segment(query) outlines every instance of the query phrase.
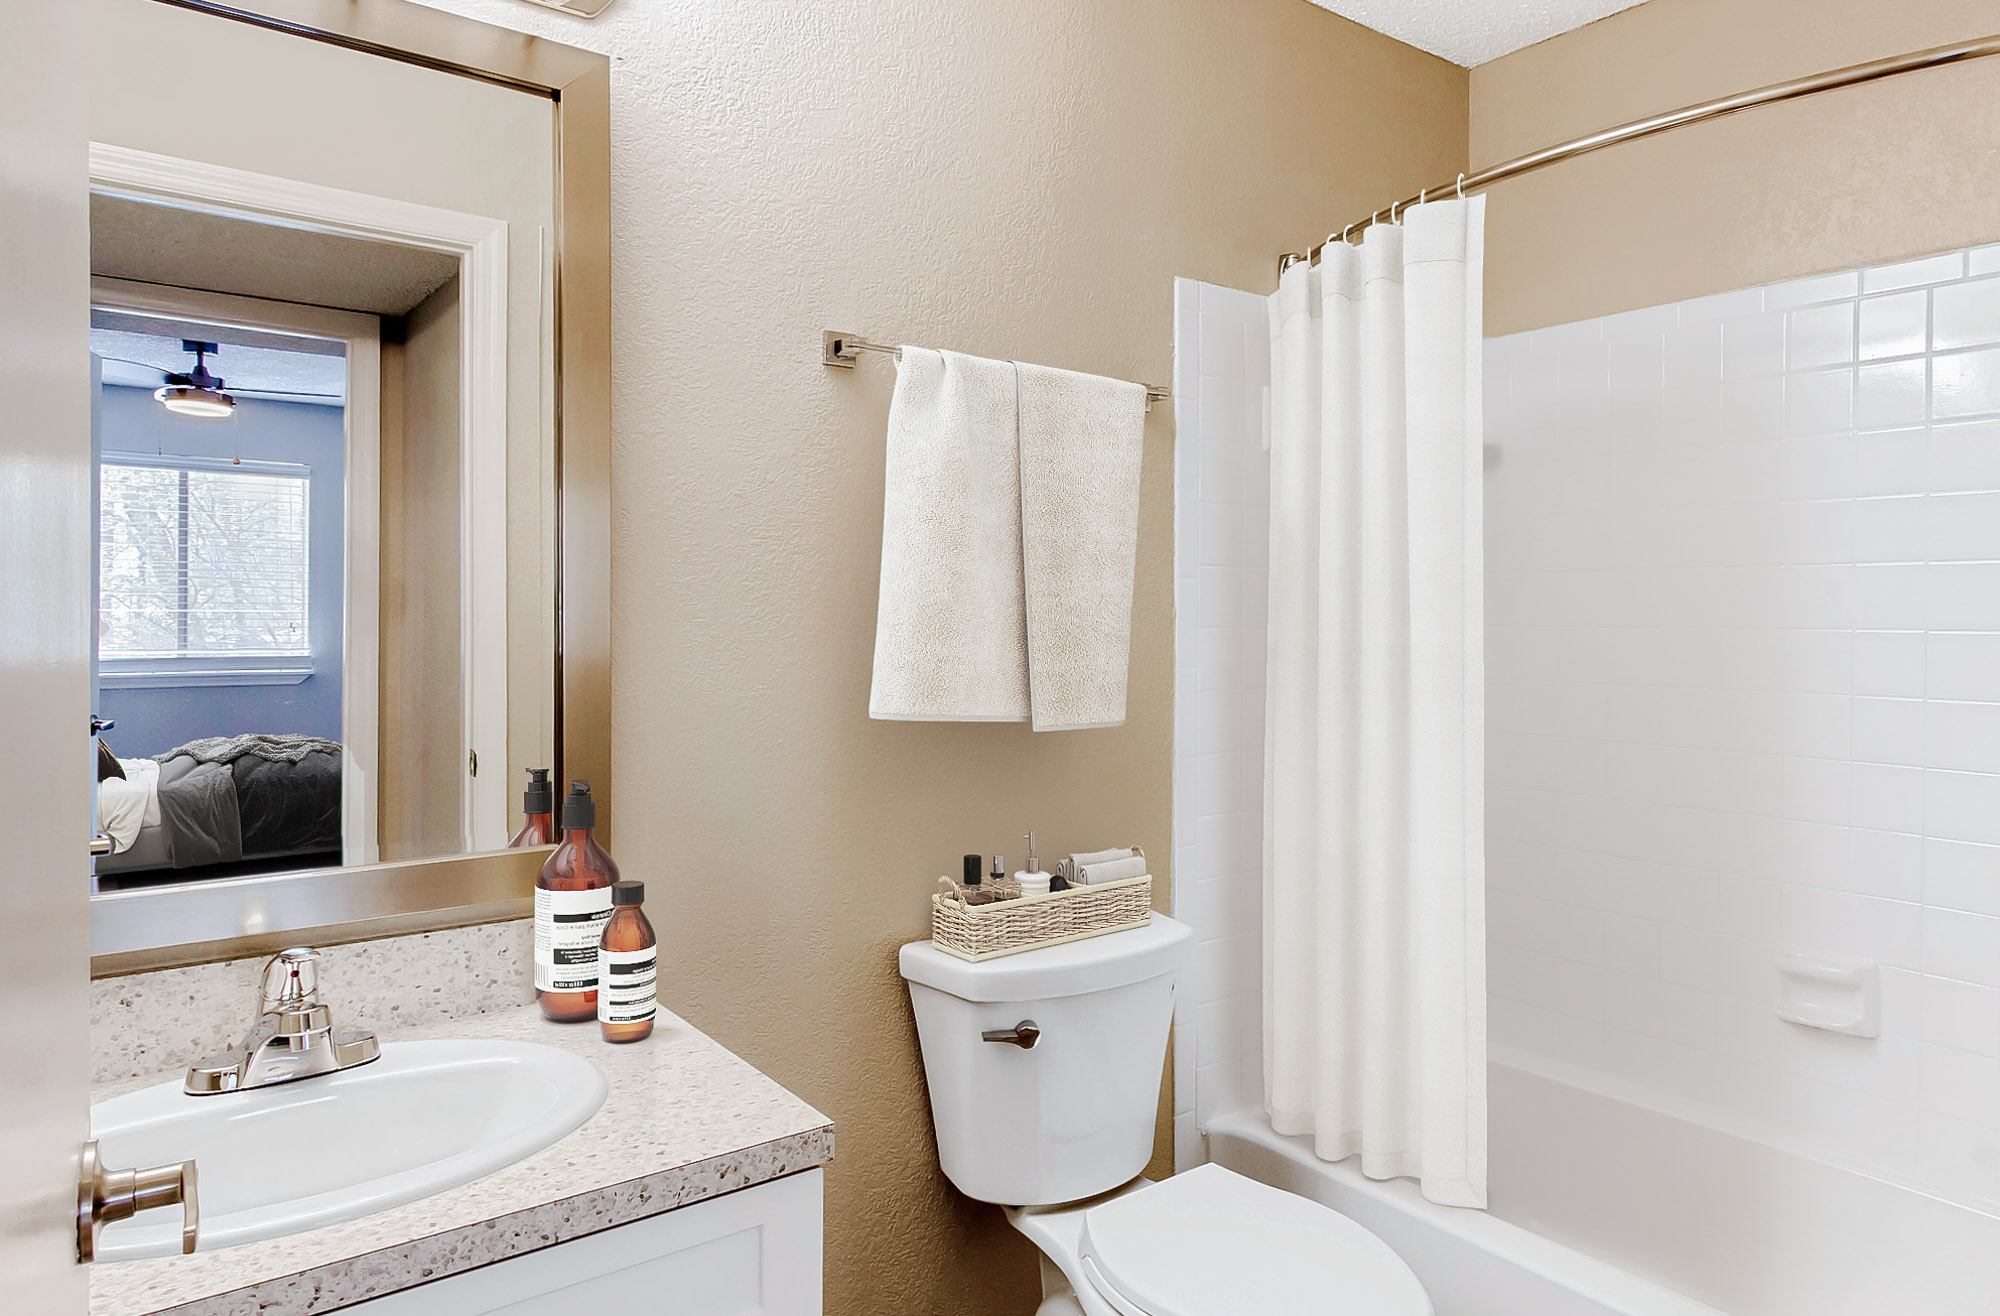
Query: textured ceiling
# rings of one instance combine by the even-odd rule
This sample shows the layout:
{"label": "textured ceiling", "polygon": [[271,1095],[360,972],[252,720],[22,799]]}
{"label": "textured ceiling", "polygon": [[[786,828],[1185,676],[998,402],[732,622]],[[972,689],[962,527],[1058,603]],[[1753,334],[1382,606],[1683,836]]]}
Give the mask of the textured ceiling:
{"label": "textured ceiling", "polygon": [[98,275],[387,315],[404,314],[457,273],[457,258],[441,252],[307,231],[94,193],[91,198],[91,271]]}
{"label": "textured ceiling", "polygon": [[1315,4],[1388,36],[1466,67],[1474,66],[1636,5],[1641,0],[1311,0]]}
{"label": "textured ceiling", "polygon": [[[103,379],[106,385],[158,389],[166,372],[186,373],[193,368],[194,356],[181,348],[182,338],[220,342],[220,350],[207,358],[208,369],[224,379],[226,389],[235,394],[335,406],[342,405],[345,385],[345,360],[338,345],[298,339],[295,347],[281,349],[265,345],[271,338],[198,323],[154,323],[166,333],[137,331],[120,322],[126,318],[99,313],[94,313],[90,350],[103,359]],[[252,343],[233,341],[248,338]]]}

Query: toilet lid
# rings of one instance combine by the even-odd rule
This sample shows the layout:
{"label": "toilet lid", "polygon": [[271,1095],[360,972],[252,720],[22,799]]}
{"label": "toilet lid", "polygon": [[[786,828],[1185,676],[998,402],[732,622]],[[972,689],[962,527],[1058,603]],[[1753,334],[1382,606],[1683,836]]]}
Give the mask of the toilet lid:
{"label": "toilet lid", "polygon": [[1433,1316],[1428,1296],[1407,1265],[1378,1238],[1348,1218],[1309,1199],[1275,1189],[1214,1165],[1204,1165],[1151,1187],[1107,1202],[1086,1212],[1078,1252],[1111,1300],[1152,1316]]}

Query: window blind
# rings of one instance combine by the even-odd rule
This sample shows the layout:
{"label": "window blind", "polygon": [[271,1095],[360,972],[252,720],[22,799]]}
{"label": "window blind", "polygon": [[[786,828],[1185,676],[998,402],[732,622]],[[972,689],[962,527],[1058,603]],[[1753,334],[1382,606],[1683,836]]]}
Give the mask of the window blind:
{"label": "window blind", "polygon": [[100,655],[107,660],[239,657],[308,656],[310,468],[275,463],[235,464],[105,454],[100,468]]}

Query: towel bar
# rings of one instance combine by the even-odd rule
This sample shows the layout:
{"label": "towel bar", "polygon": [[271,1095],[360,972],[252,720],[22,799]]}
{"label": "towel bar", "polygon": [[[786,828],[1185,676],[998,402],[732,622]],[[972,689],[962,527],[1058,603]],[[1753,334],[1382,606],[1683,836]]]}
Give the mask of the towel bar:
{"label": "towel bar", "polygon": [[[854,369],[861,352],[877,352],[899,359],[901,349],[897,346],[872,342],[855,335],[838,331],[824,330],[822,342],[822,365],[833,368]],[[1151,410],[1154,402],[1172,398],[1171,388],[1148,384],[1146,388],[1147,410]]]}

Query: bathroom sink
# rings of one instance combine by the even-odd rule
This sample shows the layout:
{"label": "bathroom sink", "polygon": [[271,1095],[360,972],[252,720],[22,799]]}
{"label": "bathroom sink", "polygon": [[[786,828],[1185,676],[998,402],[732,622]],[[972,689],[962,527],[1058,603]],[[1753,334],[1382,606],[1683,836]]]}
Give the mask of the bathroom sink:
{"label": "bathroom sink", "polygon": [[[452,1188],[525,1158],[578,1128],[600,1109],[608,1087],[600,1069],[578,1055],[534,1043],[441,1039],[384,1044],[378,1061],[338,1073],[252,1091],[188,1097],[177,1080],[99,1103],[92,1109],[92,1129],[105,1164],[122,1169],[193,1160],[198,1164],[199,1252],[265,1239],[354,1219]],[[180,1211],[166,1207],[105,1227],[98,1256],[107,1261],[174,1255],[180,1252]]]}

